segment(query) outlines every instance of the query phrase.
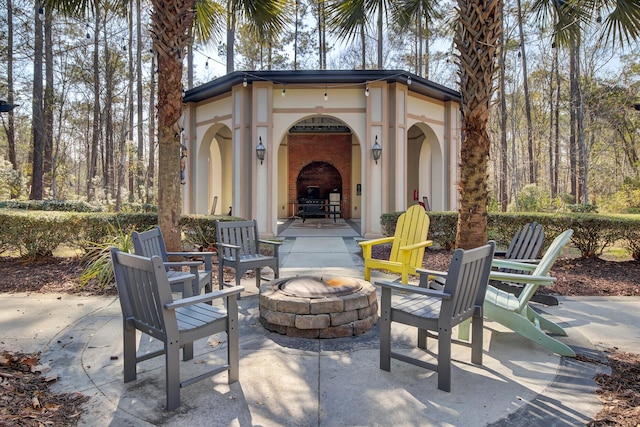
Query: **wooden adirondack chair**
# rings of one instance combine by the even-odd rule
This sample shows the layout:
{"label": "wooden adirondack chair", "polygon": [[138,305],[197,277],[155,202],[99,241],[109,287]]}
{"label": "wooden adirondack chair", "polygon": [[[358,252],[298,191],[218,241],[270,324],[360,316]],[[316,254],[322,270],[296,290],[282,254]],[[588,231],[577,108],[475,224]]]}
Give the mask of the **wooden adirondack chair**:
{"label": "wooden adirondack chair", "polygon": [[[496,251],[496,257],[501,257],[508,260],[519,261],[530,263],[537,263],[539,254],[544,242],[545,234],[542,225],[534,222],[526,224],[519,228],[512,239],[510,244],[506,251]],[[489,283],[496,288],[512,293],[519,296],[525,286],[519,284],[494,280]],[[537,293],[532,296],[531,301],[541,303],[547,305],[558,305],[558,299],[552,296]],[[499,271],[510,273],[525,273],[526,271],[508,268],[501,268]]]}
{"label": "wooden adirondack chair", "polygon": [[[375,282],[382,287],[380,326],[380,368],[390,372],[390,358],[399,360],[438,372],[438,388],[445,391],[451,391],[451,333],[453,326],[473,317],[472,363],[482,365],[483,319],[483,301],[488,281],[495,246],[494,242],[489,242],[486,246],[469,250],[458,249],[454,252],[448,273],[420,270],[420,286],[410,286],[389,282]],[[438,344],[437,365],[403,354],[391,351],[391,322],[395,322],[418,327],[418,347],[426,350],[427,330],[437,332]],[[444,290],[440,291],[429,289],[428,280],[430,275],[446,278]],[[392,298],[392,291],[397,291]]]}
{"label": "wooden adirondack chair", "polygon": [[496,251],[494,256],[517,261],[523,261],[536,260],[544,243],[545,234],[542,225],[535,222],[525,224],[516,231],[506,251]]}
{"label": "wooden adirondack chair", "polygon": [[573,230],[568,229],[556,237],[538,264],[534,265],[506,260],[493,260],[494,267],[528,271],[531,274],[519,274],[496,271],[491,273],[490,279],[525,284],[522,291],[518,297],[512,293],[501,290],[489,285],[486,293],[484,305],[484,313],[487,318],[498,322],[525,337],[563,356],[575,357],[575,353],[570,347],[545,333],[545,331],[558,335],[566,336],[564,329],[535,311],[530,307],[529,302],[539,286],[552,284],[556,279],[549,276],[549,271],[565,246],[570,240]]}
{"label": "wooden adirondack chair", "polygon": [[[371,269],[379,269],[386,270],[401,274],[401,283],[407,284],[409,274],[416,274],[416,269],[421,267],[424,257],[425,248],[432,245],[433,241],[427,239],[430,220],[424,209],[419,205],[413,205],[404,213],[400,215],[397,222],[394,236],[359,242],[363,252],[364,264],[364,279],[370,281]],[[389,259],[385,260],[372,258],[372,250],[373,246],[392,242],[392,247]]]}
{"label": "wooden adirondack chair", "polygon": [[[147,231],[143,232],[133,231],[132,238],[135,253],[144,257],[158,256],[163,260],[171,287],[173,292],[182,292],[184,297],[200,294],[204,287],[206,292],[212,292],[212,276],[213,266],[212,257],[216,252],[167,252],[161,228],[157,226]],[[187,258],[203,258],[204,261],[168,261],[173,256]],[[185,267],[189,267],[190,273],[171,270],[172,267]],[[199,271],[198,267],[204,263],[204,269]]]}
{"label": "wooden adirondack chair", "polygon": [[[227,286],[223,279],[223,270],[225,266],[233,268],[235,272],[236,287],[240,285],[240,279],[246,271],[256,270],[256,286],[260,288],[261,276],[261,269],[266,266],[273,269],[275,278],[279,278],[279,246],[283,243],[279,242],[259,239],[256,219],[251,221],[236,221],[230,222],[220,221],[216,222],[219,269],[219,280],[220,286]],[[273,249],[273,255],[263,255],[260,251],[260,243],[270,245]]]}
{"label": "wooden adirondack chair", "polygon": [[[117,288],[123,316],[124,366],[124,382],[136,380],[136,364],[140,362],[165,354],[166,394],[166,409],[172,410],[180,406],[180,389],[191,384],[222,372],[228,371],[228,383],[238,382],[239,376],[239,349],[237,297],[244,288],[238,287],[204,294],[174,301],[163,262],[159,256],[148,258],[122,252],[112,247],[111,252]],[[190,379],[181,381],[179,354],[181,347],[183,351],[183,360],[191,360],[193,356],[193,342],[220,332],[227,332],[227,362]],[[137,352],[136,331],[138,330],[163,342],[163,349],[142,355]],[[212,300],[223,299],[224,305],[211,305]]]}

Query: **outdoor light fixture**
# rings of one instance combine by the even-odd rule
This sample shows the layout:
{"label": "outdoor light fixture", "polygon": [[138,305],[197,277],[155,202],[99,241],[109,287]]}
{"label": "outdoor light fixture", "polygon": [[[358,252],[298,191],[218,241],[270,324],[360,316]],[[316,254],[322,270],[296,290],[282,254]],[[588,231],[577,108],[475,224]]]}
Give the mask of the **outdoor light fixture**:
{"label": "outdoor light fixture", "polygon": [[282,88],[281,96],[284,98],[286,95],[286,85],[283,85],[283,90]]}
{"label": "outdoor light fixture", "polygon": [[259,142],[256,148],[256,155],[261,165],[262,165],[265,158],[266,150],[265,146],[262,143],[261,137],[259,137]]}
{"label": "outdoor light fixture", "polygon": [[247,77],[245,76],[243,80],[243,87],[247,87],[248,82],[247,81]]}
{"label": "outdoor light fixture", "polygon": [[323,97],[326,102],[328,100],[328,96],[327,89],[325,86],[324,93]]}
{"label": "outdoor light fixture", "polygon": [[377,165],[378,161],[381,157],[382,148],[378,142],[378,136],[376,135],[374,144],[372,147],[372,155],[375,161]]}
{"label": "outdoor light fixture", "polygon": [[367,96],[368,98],[369,94],[369,88],[368,83],[365,88],[365,96]]}

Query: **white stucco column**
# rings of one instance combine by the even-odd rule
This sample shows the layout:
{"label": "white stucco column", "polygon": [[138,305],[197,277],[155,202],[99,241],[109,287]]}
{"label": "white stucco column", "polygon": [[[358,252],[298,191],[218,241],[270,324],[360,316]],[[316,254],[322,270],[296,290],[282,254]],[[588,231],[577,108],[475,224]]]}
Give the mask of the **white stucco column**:
{"label": "white stucco column", "polygon": [[[390,145],[387,136],[388,126],[386,120],[387,86],[386,82],[375,82],[369,85],[369,95],[366,102],[366,139],[363,144],[362,159],[365,177],[363,185],[363,208],[361,225],[363,236],[368,239],[383,236],[380,218],[386,206],[388,206],[389,184]],[[372,156],[372,148],[377,139],[378,144],[382,147],[382,158],[376,162]]]}
{"label": "white stucco column", "polygon": [[[184,113],[182,143],[187,147],[188,151],[187,161],[184,172],[186,182],[185,185],[181,185],[182,195],[182,210],[184,214],[196,213],[194,197],[195,191],[195,172],[197,139],[196,126],[196,109],[194,103],[189,103],[184,110]],[[155,171],[157,176],[160,171]]]}
{"label": "white stucco column", "polygon": [[448,206],[444,206],[450,210],[457,210],[458,202],[458,193],[457,189],[459,178],[459,170],[458,168],[460,156],[460,119],[459,104],[450,101],[445,103],[445,127],[444,146],[449,148],[449,152],[442,152],[446,157],[444,160],[444,164],[449,166],[449,195]]}
{"label": "white stucco column", "polygon": [[389,134],[390,142],[389,151],[392,155],[390,159],[393,163],[390,168],[393,193],[392,192],[391,209],[395,211],[403,211],[408,207],[407,173],[408,164],[407,159],[408,154],[407,141],[407,119],[406,115],[407,97],[407,86],[395,83],[389,86],[391,95],[389,112],[390,122]]}
{"label": "white stucco column", "polygon": [[[252,208],[252,217],[256,219],[261,237],[271,237],[275,235],[273,228],[273,217],[274,205],[277,201],[273,192],[273,178],[277,169],[277,154],[271,130],[272,106],[272,82],[254,82],[252,102],[253,127],[251,132],[254,136],[252,159],[252,168],[255,172],[252,183],[252,194],[254,202]],[[266,150],[265,160],[261,163],[257,158],[255,148],[261,141]]]}
{"label": "white stucco column", "polygon": [[244,88],[242,85],[238,85],[233,88],[233,115],[232,119],[233,125],[233,154],[232,158],[233,166],[232,215],[240,217],[249,218],[251,215],[251,203],[252,199],[251,188],[251,180],[252,160],[255,156],[251,139],[251,87]]}

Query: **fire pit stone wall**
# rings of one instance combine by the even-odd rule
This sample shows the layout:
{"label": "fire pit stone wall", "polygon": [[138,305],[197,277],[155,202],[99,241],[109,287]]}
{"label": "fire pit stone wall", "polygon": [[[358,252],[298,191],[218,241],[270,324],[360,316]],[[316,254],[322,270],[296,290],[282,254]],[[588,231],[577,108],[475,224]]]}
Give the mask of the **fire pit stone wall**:
{"label": "fire pit stone wall", "polygon": [[292,337],[307,338],[335,338],[359,335],[374,327],[378,319],[378,305],[375,287],[368,282],[361,280],[361,288],[353,293],[338,296],[334,295],[312,298],[286,295],[270,282],[262,284],[260,290],[260,321],[266,329]]}

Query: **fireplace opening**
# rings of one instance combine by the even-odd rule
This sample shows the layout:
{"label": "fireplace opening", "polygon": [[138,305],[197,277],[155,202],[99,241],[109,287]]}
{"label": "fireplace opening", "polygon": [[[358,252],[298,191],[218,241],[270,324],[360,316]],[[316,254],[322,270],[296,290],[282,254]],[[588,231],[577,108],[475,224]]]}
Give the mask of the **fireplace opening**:
{"label": "fireplace opening", "polygon": [[[328,199],[330,193],[335,192],[342,193],[342,178],[339,171],[332,165],[326,162],[312,162],[304,167],[298,175],[296,183],[297,193],[297,198],[307,198]],[[317,187],[312,197],[308,197],[308,187]]]}
{"label": "fireplace opening", "polygon": [[312,162],[303,168],[298,175],[296,184],[297,190],[297,199],[300,206],[304,206],[306,216],[324,216],[329,210],[329,199],[335,199],[339,209],[340,194],[342,193],[342,179],[338,170],[332,164],[325,162]]}

